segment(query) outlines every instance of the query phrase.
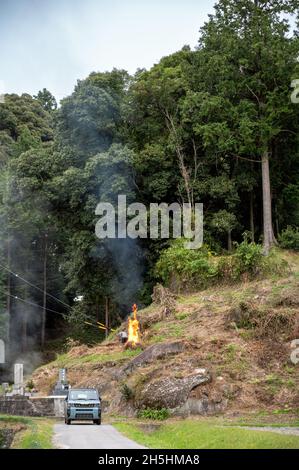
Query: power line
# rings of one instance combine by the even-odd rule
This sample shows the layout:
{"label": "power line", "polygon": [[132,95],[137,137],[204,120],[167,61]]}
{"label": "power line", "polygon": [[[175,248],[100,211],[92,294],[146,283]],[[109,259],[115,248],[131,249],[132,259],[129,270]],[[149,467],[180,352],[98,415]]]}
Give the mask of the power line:
{"label": "power line", "polygon": [[61,312],[56,311],[43,306],[39,305],[27,300],[21,298],[15,295],[9,294],[8,292],[4,291],[5,294],[16,300],[18,300],[25,303],[35,307],[37,307],[41,309],[45,309],[48,313],[48,311],[54,313],[61,315],[64,317],[66,315]]}
{"label": "power line", "polygon": [[[17,278],[21,280],[29,285],[34,288],[38,290],[43,293],[44,293],[44,290],[33,284],[18,274],[13,272],[9,268],[5,266],[0,263],[0,267],[1,267]],[[51,294],[50,295],[47,291],[46,294],[46,295],[52,298],[63,305],[68,308],[72,308],[70,306],[56,297]]]}

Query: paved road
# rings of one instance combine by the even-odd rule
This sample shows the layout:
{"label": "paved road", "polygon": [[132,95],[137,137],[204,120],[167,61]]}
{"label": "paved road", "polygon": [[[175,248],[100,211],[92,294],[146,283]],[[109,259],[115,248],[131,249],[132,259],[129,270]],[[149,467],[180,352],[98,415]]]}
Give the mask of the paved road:
{"label": "paved road", "polygon": [[140,449],[144,447],[125,437],[120,433],[111,425],[100,425],[76,423],[70,425],[60,424],[54,424],[54,445],[59,448],[66,449]]}
{"label": "paved road", "polygon": [[262,427],[244,426],[239,427],[241,428],[251,430],[259,431],[270,432],[281,434],[292,435],[299,436],[299,428],[297,427],[276,427],[266,426]]}

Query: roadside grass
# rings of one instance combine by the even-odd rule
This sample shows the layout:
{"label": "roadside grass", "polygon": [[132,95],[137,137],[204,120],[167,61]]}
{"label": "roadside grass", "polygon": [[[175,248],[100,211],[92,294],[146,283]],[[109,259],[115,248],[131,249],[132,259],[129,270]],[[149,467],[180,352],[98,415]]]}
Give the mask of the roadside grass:
{"label": "roadside grass", "polygon": [[6,449],[10,447],[13,440],[16,434],[26,429],[27,427],[28,420],[25,418],[18,419],[18,417],[4,415],[0,415],[0,449]]}
{"label": "roadside grass", "polygon": [[165,449],[299,449],[299,436],[286,435],[263,431],[253,431],[236,427],[222,426],[203,421],[186,419],[181,421],[171,422],[155,426],[148,431],[145,423],[133,421],[118,423],[114,423],[114,426],[121,432],[130,438],[143,445],[150,448]]}
{"label": "roadside grass", "polygon": [[13,416],[0,414],[0,425],[1,423],[8,424],[22,424],[26,425],[30,424],[30,418],[19,416]]}
{"label": "roadside grass", "polygon": [[27,429],[16,434],[11,448],[16,449],[53,449],[53,445],[52,441],[53,435],[53,420],[48,419],[32,418],[26,418],[27,422]]}
{"label": "roadside grass", "polygon": [[19,425],[23,425],[23,428],[20,428],[16,433],[11,448],[18,449],[52,449],[53,447],[52,441],[53,433],[53,427],[54,421],[50,419],[38,418],[33,418],[18,416],[0,415],[0,427],[1,429],[1,424],[10,427],[15,428]]}
{"label": "roadside grass", "polygon": [[259,427],[299,427],[299,408],[284,408],[271,410],[261,410],[254,413],[237,418],[232,419],[224,418],[224,425],[250,426]]}

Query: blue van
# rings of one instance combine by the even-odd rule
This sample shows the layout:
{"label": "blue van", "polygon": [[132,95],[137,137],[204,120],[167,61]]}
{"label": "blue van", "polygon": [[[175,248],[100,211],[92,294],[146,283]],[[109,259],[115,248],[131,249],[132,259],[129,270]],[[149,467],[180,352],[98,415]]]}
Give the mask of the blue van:
{"label": "blue van", "polygon": [[94,424],[101,425],[101,399],[96,389],[87,388],[85,389],[69,389],[68,394],[65,399],[65,423],[69,425],[71,424],[71,421],[78,420],[92,420]]}

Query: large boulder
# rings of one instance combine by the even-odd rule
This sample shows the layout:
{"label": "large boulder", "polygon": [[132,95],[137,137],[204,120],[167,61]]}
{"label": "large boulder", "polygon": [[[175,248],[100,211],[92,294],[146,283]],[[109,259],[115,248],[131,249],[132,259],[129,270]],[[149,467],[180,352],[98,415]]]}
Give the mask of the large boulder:
{"label": "large boulder", "polygon": [[240,387],[234,384],[227,383],[223,377],[219,376],[217,379],[210,383],[202,385],[193,389],[189,395],[187,401],[181,406],[173,410],[173,414],[180,416],[186,417],[194,415],[213,415],[222,412],[227,408],[229,399],[237,396],[240,392]]}
{"label": "large boulder", "polygon": [[154,344],[146,349],[123,367],[122,373],[127,375],[133,372],[136,368],[166,357],[172,355],[178,354],[182,352],[185,348],[185,343],[181,341],[174,341],[176,342]]}
{"label": "large boulder", "polygon": [[166,377],[150,383],[144,387],[139,396],[135,400],[136,407],[140,409],[149,408],[157,409],[161,408],[174,409],[179,407],[186,403],[190,393],[197,386],[208,383],[211,379],[210,373],[205,369],[197,369],[194,373],[183,378]]}

